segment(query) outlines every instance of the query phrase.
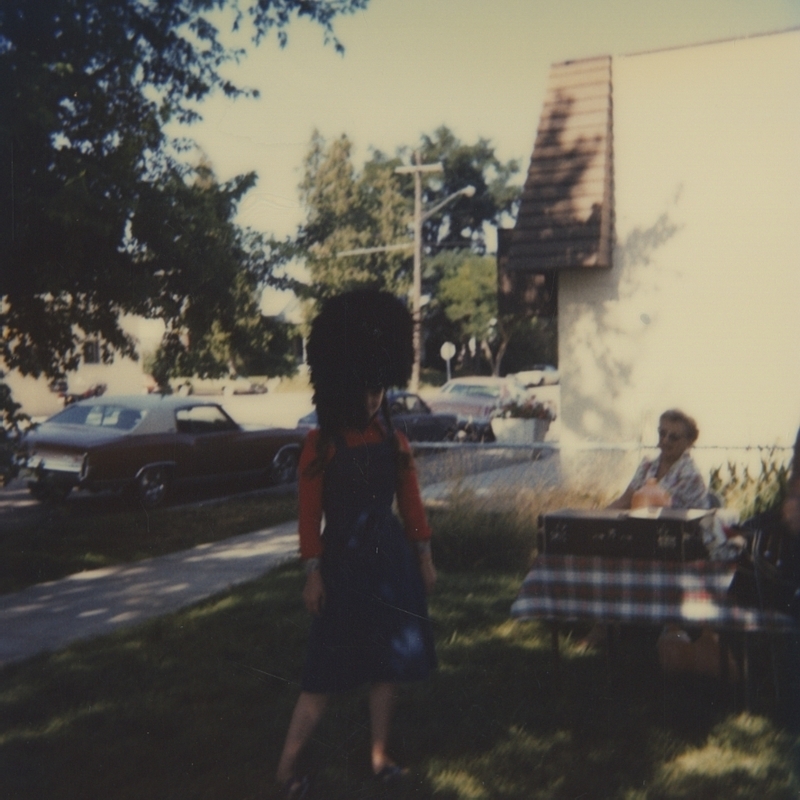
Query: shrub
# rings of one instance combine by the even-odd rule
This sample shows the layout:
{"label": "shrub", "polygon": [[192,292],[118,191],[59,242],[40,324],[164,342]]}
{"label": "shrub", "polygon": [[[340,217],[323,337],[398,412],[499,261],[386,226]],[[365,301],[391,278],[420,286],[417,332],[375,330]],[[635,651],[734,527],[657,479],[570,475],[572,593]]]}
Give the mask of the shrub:
{"label": "shrub", "polygon": [[579,508],[597,508],[604,504],[605,498],[596,493],[557,489],[545,490],[524,489],[520,491],[495,492],[487,496],[479,496],[472,492],[461,490],[454,491],[446,503],[428,509],[433,535],[432,544],[435,564],[446,571],[459,572],[474,570],[509,570],[526,571],[536,553],[539,515],[564,507]]}
{"label": "shrub", "polygon": [[503,418],[536,419],[541,419],[552,423],[556,418],[556,414],[552,404],[553,403],[537,401],[532,397],[521,403],[514,401],[503,406],[499,411],[497,416]]}
{"label": "shrub", "polygon": [[772,451],[767,456],[761,459],[759,474],[754,477],[747,465],[741,468],[734,462],[728,461],[726,467],[719,466],[711,470],[709,480],[709,489],[723,499],[725,506],[737,509],[742,520],[776,508],[781,505],[785,496],[789,474],[789,465],[784,461],[779,461]]}

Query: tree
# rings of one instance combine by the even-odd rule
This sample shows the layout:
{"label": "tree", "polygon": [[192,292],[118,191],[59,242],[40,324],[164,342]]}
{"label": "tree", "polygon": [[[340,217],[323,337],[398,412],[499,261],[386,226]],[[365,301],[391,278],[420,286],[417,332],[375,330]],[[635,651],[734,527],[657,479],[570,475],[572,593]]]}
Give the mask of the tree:
{"label": "tree", "polygon": [[[549,360],[555,354],[546,348],[552,341],[552,320],[522,313],[503,313],[499,311],[497,291],[497,264],[494,258],[459,251],[441,254],[433,259],[432,267],[441,273],[437,298],[432,303],[435,309],[443,313],[452,324],[451,333],[452,339],[460,344],[461,363],[471,363],[469,371],[480,371],[481,355],[494,376],[499,376],[515,342],[518,349],[526,349],[530,360],[530,351],[546,353]],[[476,354],[472,354],[469,343],[474,338]]]}
{"label": "tree", "polygon": [[[409,291],[412,273],[412,249],[339,257],[341,251],[410,242],[413,208],[413,178],[395,174],[394,168],[407,161],[411,147],[400,147],[394,157],[375,150],[359,172],[352,161],[352,142],[344,135],[329,143],[315,132],[305,163],[305,174],[300,187],[301,199],[307,210],[307,218],[293,241],[292,255],[302,257],[310,270],[311,284],[304,291],[320,299],[355,286],[369,284],[403,295]],[[477,189],[473,198],[461,197],[425,221],[423,232],[425,259],[422,291],[435,299],[443,273],[433,255],[458,251],[481,254],[485,252],[485,226],[499,223],[504,214],[512,214],[521,191],[508,183],[519,168],[515,161],[499,162],[490,143],[483,138],[473,145],[465,145],[444,125],[431,136],[423,136],[417,147],[426,163],[442,161],[443,172],[425,178],[424,207],[431,208],[451,194],[471,184]],[[423,323],[428,334],[453,328],[435,301],[427,306]]]}
{"label": "tree", "polygon": [[445,267],[445,275],[439,284],[439,301],[447,317],[457,326],[458,340],[462,345],[462,353],[466,352],[469,340],[473,338],[489,365],[493,375],[498,375],[504,354],[513,333],[514,318],[501,319],[498,316],[496,263],[494,258],[476,255],[463,256],[455,255]]}
{"label": "tree", "polygon": [[370,285],[399,294],[407,292],[410,278],[409,252],[384,252],[355,257],[340,258],[337,254],[347,250],[401,242],[406,238],[409,204],[394,173],[395,161],[373,158],[359,174],[352,163],[352,144],[345,134],[329,144],[315,131],[305,163],[305,174],[299,188],[301,199],[307,210],[307,220],[298,232],[292,253],[303,257],[312,279],[311,293],[319,300],[359,286]]}
{"label": "tree", "polygon": [[152,355],[148,368],[158,384],[163,387],[174,377],[218,377],[229,374],[244,375],[290,375],[296,372],[292,349],[296,326],[279,320],[264,317],[260,309],[260,289],[250,273],[240,271],[233,277],[234,285],[227,306],[209,315],[209,321],[197,336],[191,334],[189,327],[174,326],[167,331],[157,351]]}
{"label": "tree", "polygon": [[[195,105],[216,89],[230,96],[256,93],[236,87],[219,73],[222,65],[242,55],[223,46],[208,13],[230,9],[234,28],[248,20],[256,43],[274,29],[282,46],[286,41],[286,28],[293,16],[305,16],[322,25],[326,40],[342,50],[331,29],[334,16],[365,7],[368,0],[256,0],[243,11],[238,0],[174,0],[170,2],[127,0],[0,0],[0,330],[0,361],[24,374],[56,376],[77,366],[81,338],[90,335],[100,341],[106,360],[117,351],[133,357],[136,348],[117,323],[122,312],[194,322],[186,312],[186,297],[194,300],[214,269],[215,259],[200,252],[202,264],[172,263],[167,255],[189,248],[185,200],[199,200],[199,189],[190,191],[194,171],[180,160],[190,143],[169,141],[162,127],[171,120],[189,123],[200,117]],[[234,243],[248,268],[262,280],[268,276],[270,261],[244,233]],[[225,186],[208,189],[203,202],[230,204],[253,184],[254,176],[244,176]],[[196,315],[208,323],[207,310]]]}
{"label": "tree", "polygon": [[[447,126],[440,126],[432,136],[423,135],[417,148],[424,163],[443,163],[443,171],[428,178],[423,185],[423,207],[430,208],[456,191],[470,185],[477,190],[472,198],[463,197],[443,209],[424,223],[423,236],[427,252],[434,253],[447,249],[468,249],[480,254],[486,253],[485,225],[498,225],[504,215],[515,215],[521,191],[521,187],[510,184],[511,179],[519,172],[519,164],[515,159],[502,164],[489,140],[481,138],[473,145],[463,144]],[[409,175],[405,180],[409,196],[413,197],[412,180]],[[411,148],[403,148],[397,153],[407,161]]]}

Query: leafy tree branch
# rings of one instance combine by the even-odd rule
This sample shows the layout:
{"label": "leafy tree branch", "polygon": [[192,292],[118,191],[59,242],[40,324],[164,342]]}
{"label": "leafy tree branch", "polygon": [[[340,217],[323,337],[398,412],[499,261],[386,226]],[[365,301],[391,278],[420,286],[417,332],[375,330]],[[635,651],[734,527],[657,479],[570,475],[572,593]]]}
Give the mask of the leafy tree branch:
{"label": "leafy tree branch", "polygon": [[[80,341],[89,335],[99,340],[106,361],[116,353],[135,356],[135,343],[120,329],[119,316],[126,312],[164,319],[168,326],[210,326],[215,317],[207,303],[186,304],[186,299],[217,289],[222,317],[231,301],[217,273],[221,261],[267,279],[274,263],[258,241],[230,223],[230,211],[255,181],[255,175],[245,175],[223,186],[202,186],[202,173],[181,160],[191,142],[169,139],[163,129],[170,120],[188,124],[200,118],[196,105],[217,90],[231,97],[258,94],[225,78],[220,69],[243,54],[224,45],[214,20],[226,9],[234,29],[248,22],[255,44],[274,30],[282,47],[292,18],[305,17],[320,25],[328,42],[341,51],[332,27],[335,16],[365,8],[365,0],[189,0],[0,0],[0,323],[0,361],[25,375],[56,377],[78,366]],[[221,225],[202,230],[195,212],[212,209]]]}

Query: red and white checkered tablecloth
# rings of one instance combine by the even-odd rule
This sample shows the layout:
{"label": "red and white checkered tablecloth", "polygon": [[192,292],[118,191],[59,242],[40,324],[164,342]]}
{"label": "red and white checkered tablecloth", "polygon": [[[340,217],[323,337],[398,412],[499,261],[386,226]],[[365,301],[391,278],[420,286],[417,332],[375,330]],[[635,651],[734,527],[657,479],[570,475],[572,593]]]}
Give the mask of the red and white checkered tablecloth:
{"label": "red and white checkered tablecloth", "polygon": [[708,625],[716,629],[751,631],[763,630],[776,631],[792,629],[794,623],[791,617],[776,611],[735,606],[727,594],[736,568],[732,563],[709,561],[675,562],[560,555],[543,555],[536,558],[511,609],[512,617],[570,621],[594,621],[651,624],[671,623]]}

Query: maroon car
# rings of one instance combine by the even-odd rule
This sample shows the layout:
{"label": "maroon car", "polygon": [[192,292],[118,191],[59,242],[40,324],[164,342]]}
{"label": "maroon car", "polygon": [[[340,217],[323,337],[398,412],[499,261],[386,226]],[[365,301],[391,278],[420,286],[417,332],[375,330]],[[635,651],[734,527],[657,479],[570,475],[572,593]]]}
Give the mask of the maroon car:
{"label": "maroon car", "polygon": [[294,483],[304,431],[281,429],[246,430],[240,426],[216,403],[191,397],[152,395],[127,396],[94,398],[73,404],[27,434],[23,444],[23,468],[31,476],[30,489],[40,499],[62,499],[75,487],[92,491],[109,489],[132,490],[144,505],[151,507],[161,504],[175,483],[261,475],[272,485]]}

